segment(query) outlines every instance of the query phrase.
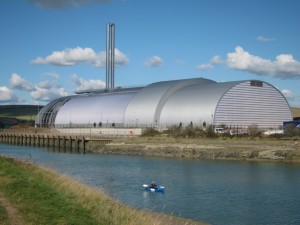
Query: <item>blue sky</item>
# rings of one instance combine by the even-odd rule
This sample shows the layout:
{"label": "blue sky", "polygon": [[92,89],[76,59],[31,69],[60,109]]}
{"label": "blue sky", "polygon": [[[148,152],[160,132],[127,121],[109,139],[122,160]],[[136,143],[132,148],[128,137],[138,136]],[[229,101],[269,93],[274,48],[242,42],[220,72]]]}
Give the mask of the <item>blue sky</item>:
{"label": "blue sky", "polygon": [[116,86],[130,86],[145,85],[159,81],[201,77],[221,82],[226,81],[256,79],[265,81],[273,85],[285,95],[291,106],[300,107],[300,1],[296,0],[176,0],[31,0],[1,0],[0,8],[0,104],[47,104],[50,100],[63,96],[74,94],[74,92],[86,89],[103,89],[105,85],[105,65],[106,23],[115,23],[116,31],[116,61],[115,80]]}

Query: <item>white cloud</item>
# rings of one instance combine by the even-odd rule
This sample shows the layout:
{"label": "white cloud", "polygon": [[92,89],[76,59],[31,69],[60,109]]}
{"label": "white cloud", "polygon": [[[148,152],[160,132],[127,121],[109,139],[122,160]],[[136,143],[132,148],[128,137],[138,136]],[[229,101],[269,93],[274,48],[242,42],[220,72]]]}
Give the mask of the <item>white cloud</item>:
{"label": "white cloud", "polygon": [[213,65],[209,64],[201,64],[199,65],[195,68],[202,70],[209,70],[213,68]]}
{"label": "white cloud", "polygon": [[61,87],[58,87],[58,84],[60,77],[57,73],[49,72],[51,73],[44,73],[43,76],[45,80],[42,81],[37,84],[36,87],[44,89],[59,88]]}
{"label": "white cloud", "polygon": [[63,51],[56,51],[52,52],[52,54],[44,58],[39,57],[31,61],[34,64],[49,64],[59,66],[69,66],[84,62],[92,62],[94,61],[96,57],[96,53],[90,48],[84,48],[78,47],[76,48],[70,49],[66,49]]}
{"label": "white cloud", "polygon": [[17,96],[14,93],[14,92],[7,87],[5,86],[0,86],[0,103],[4,103],[17,102],[18,100]]}
{"label": "white cloud", "polygon": [[45,73],[44,76],[46,79],[36,84],[34,90],[30,92],[31,97],[35,100],[38,101],[50,101],[57,98],[62,97],[69,95],[69,94],[64,88],[59,86],[58,82],[60,78],[58,74],[54,73]]}
{"label": "white cloud", "polygon": [[224,62],[219,55],[214,56],[210,61],[210,64],[216,65],[217,64],[223,64]]}
{"label": "white cloud", "polygon": [[245,71],[259,75],[267,75],[283,79],[287,79],[300,78],[300,62],[295,60],[292,55],[288,54],[281,54],[276,57],[276,60],[272,61],[268,59],[264,59],[258,56],[252,55],[241,47],[237,46],[235,49],[235,52],[227,53],[227,65],[233,69]]}
{"label": "white cloud", "polygon": [[211,59],[209,63],[205,64],[201,64],[196,67],[197,69],[204,70],[209,70],[214,68],[214,65],[221,64],[225,63],[224,62],[219,55],[214,56],[212,59]]}
{"label": "white cloud", "polygon": [[80,5],[94,3],[104,3],[111,2],[111,0],[26,0],[30,3],[36,6],[43,8],[57,9],[61,9],[75,7],[79,7]]}
{"label": "white cloud", "polygon": [[150,67],[155,67],[160,66],[164,63],[162,59],[158,56],[152,56],[152,57],[146,60],[144,64],[145,66]]}
{"label": "white cloud", "polygon": [[[81,63],[86,63],[91,64],[96,67],[105,67],[106,63],[106,53],[105,51],[98,53],[96,53],[93,49],[89,48],[85,48],[78,47],[74,48],[69,48],[62,51],[55,51],[53,52],[49,55],[44,58],[40,57],[36,57],[38,58],[32,60],[31,63],[36,64],[48,64],[58,66],[72,66],[77,65]],[[126,55],[117,49],[115,49],[115,63],[117,66],[126,65],[129,61]]]}
{"label": "white cloud", "polygon": [[43,76],[47,78],[49,77],[50,78],[54,80],[58,81],[60,77],[57,73],[51,72],[47,72],[49,73],[44,73]]}
{"label": "white cloud", "polygon": [[285,96],[287,100],[292,101],[295,99],[295,96],[293,92],[289,90],[285,89],[281,91],[284,96]]}
{"label": "white cloud", "polygon": [[61,87],[45,88],[41,87],[43,86],[39,86],[37,85],[35,90],[30,93],[31,97],[35,100],[40,101],[50,101],[57,98],[69,95],[69,93],[64,90],[65,89]]}
{"label": "white cloud", "polygon": [[24,79],[19,75],[15,73],[13,73],[10,79],[11,86],[16,89],[30,91],[34,89],[34,85],[32,84],[28,81]]}
{"label": "white cloud", "polygon": [[[64,88],[58,86],[57,84],[59,79],[59,75],[54,73],[48,73],[44,75],[47,79],[40,82],[36,84],[33,84],[20,76],[20,75],[13,73],[10,80],[12,88],[28,92],[34,100],[39,101],[48,101],[61,97],[68,95],[70,95],[64,89]],[[3,90],[3,94],[1,91],[1,97],[6,98],[11,98],[13,102],[19,99],[15,96],[14,96],[12,91],[8,90],[7,89],[4,93],[4,88]],[[1,98],[0,101],[1,103]]]}
{"label": "white cloud", "polygon": [[262,42],[270,42],[275,41],[275,38],[267,38],[262,36],[258,36],[256,39],[257,41]]}
{"label": "white cloud", "polygon": [[76,85],[77,86],[76,91],[94,90],[98,90],[105,89],[106,83],[101,80],[86,80],[83,78],[78,76],[78,75],[75,74],[71,76],[72,80]]}
{"label": "white cloud", "polygon": [[50,89],[54,86],[56,86],[52,84],[54,83],[48,80],[45,80],[40,82],[36,85],[36,90],[37,88],[44,89]]}

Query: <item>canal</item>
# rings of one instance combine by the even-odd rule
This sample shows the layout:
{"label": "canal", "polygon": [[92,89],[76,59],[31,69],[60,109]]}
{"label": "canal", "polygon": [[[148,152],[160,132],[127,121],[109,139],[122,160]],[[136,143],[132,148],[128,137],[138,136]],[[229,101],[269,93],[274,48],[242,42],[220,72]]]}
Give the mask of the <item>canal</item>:
{"label": "canal", "polygon": [[[212,225],[269,224],[300,224],[300,164],[272,162],[226,161],[175,159],[153,157],[113,155],[77,154],[58,152],[41,148],[7,145],[0,144],[0,155],[8,155],[30,160],[37,164],[50,168],[84,183],[101,188],[114,198],[134,207],[154,211],[158,211],[196,220],[200,220]],[[155,182],[166,187],[165,193],[151,193],[143,191],[142,184],[151,182]]]}

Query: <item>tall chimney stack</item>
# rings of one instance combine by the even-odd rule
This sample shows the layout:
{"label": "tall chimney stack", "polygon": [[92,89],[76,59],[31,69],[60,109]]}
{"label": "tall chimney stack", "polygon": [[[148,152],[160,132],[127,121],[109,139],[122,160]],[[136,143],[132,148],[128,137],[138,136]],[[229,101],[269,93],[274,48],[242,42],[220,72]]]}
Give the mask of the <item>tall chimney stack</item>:
{"label": "tall chimney stack", "polygon": [[114,73],[115,55],[115,50],[114,52],[115,46],[115,25],[112,23],[108,23],[106,26],[106,89],[109,90],[113,90],[114,88]]}

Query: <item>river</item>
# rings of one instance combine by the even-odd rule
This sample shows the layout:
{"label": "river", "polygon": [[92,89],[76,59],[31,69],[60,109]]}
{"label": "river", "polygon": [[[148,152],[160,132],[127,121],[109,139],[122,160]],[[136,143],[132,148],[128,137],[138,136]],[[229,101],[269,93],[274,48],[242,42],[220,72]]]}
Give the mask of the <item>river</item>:
{"label": "river", "polygon": [[[300,164],[272,162],[226,161],[175,159],[155,157],[90,154],[77,154],[49,151],[43,148],[6,145],[0,144],[0,155],[8,155],[24,159],[30,159],[35,163],[55,170],[89,185],[98,187],[106,191],[110,196],[136,208],[159,211],[195,220],[200,220],[213,225],[222,225],[261,224],[265,225],[300,224]],[[165,193],[151,193],[143,191],[142,184],[151,182],[155,182],[166,187]]]}

